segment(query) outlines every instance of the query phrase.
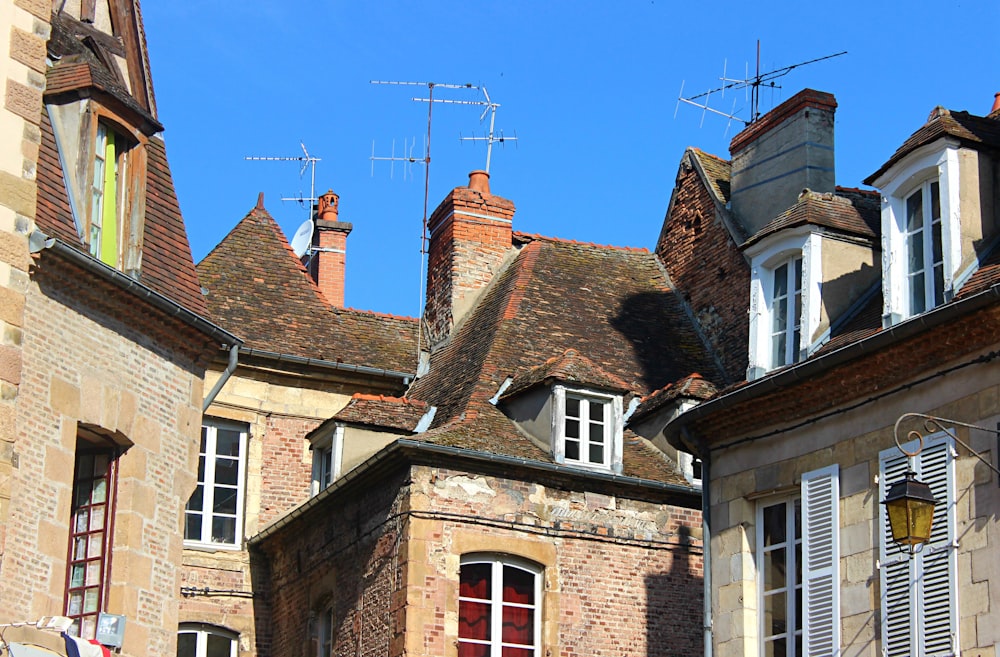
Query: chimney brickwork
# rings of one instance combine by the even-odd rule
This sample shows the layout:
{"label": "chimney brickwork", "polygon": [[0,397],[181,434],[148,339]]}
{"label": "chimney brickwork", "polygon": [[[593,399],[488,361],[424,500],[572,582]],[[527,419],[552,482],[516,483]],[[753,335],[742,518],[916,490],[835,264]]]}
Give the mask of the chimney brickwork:
{"label": "chimney brickwork", "polygon": [[478,292],[487,286],[506,254],[512,248],[512,220],[515,210],[512,201],[490,194],[487,172],[477,171],[470,174],[470,186],[456,188],[441,202],[428,221],[430,240],[427,277],[427,294],[425,318],[429,341],[432,347],[448,337],[452,328],[470,307]]}
{"label": "chimney brickwork", "polygon": [[817,192],[835,192],[834,145],[834,115],[837,104],[832,94],[805,89],[766,114],[733,138],[730,146],[731,160],[731,209],[750,235],[755,234],[777,215],[796,203],[799,195],[805,187]]}
{"label": "chimney brickwork", "polygon": [[312,277],[329,303],[336,307],[344,307],[345,299],[346,247],[347,238],[353,227],[351,223],[339,222],[339,197],[331,191],[318,198],[317,217],[313,234],[312,253],[308,269]]}

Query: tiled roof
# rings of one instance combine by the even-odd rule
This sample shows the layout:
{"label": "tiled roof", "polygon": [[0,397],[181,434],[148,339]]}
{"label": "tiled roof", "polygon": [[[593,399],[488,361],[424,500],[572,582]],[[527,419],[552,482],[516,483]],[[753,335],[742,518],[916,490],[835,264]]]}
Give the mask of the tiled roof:
{"label": "tiled roof", "polygon": [[[878,234],[872,229],[870,211],[867,222],[850,198],[832,193],[820,193],[805,190],[800,194],[797,202],[772,220],[743,244],[741,248],[746,248],[773,234],[785,229],[806,224],[824,227],[842,233],[875,241]],[[865,197],[859,192],[851,195],[860,203]],[[861,206],[867,210],[866,204]]]}
{"label": "tiled roof", "polygon": [[[184,223],[177,201],[163,141],[155,137],[149,140],[147,148],[147,189],[142,262],[139,282],[200,315],[206,312],[193,262]],[[48,112],[42,110],[41,140],[37,173],[38,190],[36,220],[39,230],[83,251],[88,252],[75,225],[69,203],[62,169]]]}
{"label": "tiled roof", "polygon": [[[548,378],[586,378],[590,384],[644,395],[698,371],[719,376],[678,297],[670,287],[654,255],[643,249],[624,249],[517,234],[514,241],[521,249],[498,274],[449,343],[433,355],[429,373],[415,382],[408,394],[439,407],[432,430],[419,436],[420,440],[522,458],[551,461],[552,456],[521,433],[510,419],[488,401],[508,376],[516,376],[523,387]],[[624,468],[627,475],[684,483],[671,460],[627,431]]]}
{"label": "tiled roof", "polygon": [[[119,54],[114,48],[121,45],[113,37],[100,35],[92,28],[56,12],[53,16],[51,34],[47,46],[52,63],[46,74],[46,84],[45,95],[47,99],[70,93],[89,95],[95,90],[106,94],[120,103],[127,110],[134,113],[145,122],[147,135],[162,130],[162,126],[129,92],[118,73],[108,69],[95,52],[103,52],[107,61],[113,61],[113,57]],[[80,38],[89,38],[94,50],[90,49]]]}
{"label": "tiled roof", "polygon": [[704,171],[711,190],[720,202],[724,204],[729,202],[730,190],[731,166],[729,161],[693,147],[688,149],[696,156]]}
{"label": "tiled roof", "polygon": [[592,389],[625,392],[630,391],[630,386],[614,375],[604,370],[572,348],[560,355],[549,359],[545,363],[517,374],[503,396],[509,397],[543,382],[552,380],[579,384]]}
{"label": "tiled roof", "polygon": [[952,111],[937,106],[931,113],[926,123],[909,137],[880,169],[865,179],[864,183],[870,185],[896,163],[915,149],[943,137],[954,137],[966,146],[1000,148],[1000,119],[976,116],[964,111]]}
{"label": "tiled roof", "polygon": [[334,416],[334,420],[347,423],[357,423],[412,432],[431,407],[427,403],[418,400],[377,395],[368,395],[356,393],[347,405]]}
{"label": "tiled roof", "polygon": [[690,398],[704,400],[711,398],[718,392],[717,388],[710,382],[706,380],[697,372],[676,382],[668,384],[644,397],[641,404],[631,418],[637,420],[652,413],[678,398]]}
{"label": "tiled roof", "polygon": [[264,208],[258,205],[196,266],[202,283],[207,290],[206,302],[210,319],[244,338],[247,347],[264,351],[402,372],[415,371],[417,320],[348,309],[334,308],[326,301],[298,258],[294,254],[279,226]]}

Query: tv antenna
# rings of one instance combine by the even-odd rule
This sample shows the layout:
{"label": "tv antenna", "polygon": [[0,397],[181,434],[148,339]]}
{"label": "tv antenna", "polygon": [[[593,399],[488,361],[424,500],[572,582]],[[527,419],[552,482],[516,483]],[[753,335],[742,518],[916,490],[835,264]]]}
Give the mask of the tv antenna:
{"label": "tv antenna", "polygon": [[[720,79],[724,85],[687,98],[683,95],[684,81],[682,83],[674,118],[681,103],[689,104],[702,109],[702,122],[706,113],[710,112],[727,118],[731,121],[736,120],[748,125],[760,119],[760,88],[778,89],[782,87],[774,82],[797,68],[847,54],[847,50],[769,71],[760,72],[760,41],[757,39],[755,75],[751,77],[748,72],[745,78],[728,78],[726,74],[726,66],[724,62],[723,75]],[[709,103],[712,95],[718,93],[724,99],[726,90],[736,91],[744,89],[750,107],[750,119],[743,119],[737,116],[734,102],[732,111],[728,113],[711,107]]]}
{"label": "tv antenna", "polygon": [[300,258],[311,255],[311,243],[313,231],[312,214],[312,208],[317,199],[315,195],[315,176],[316,164],[322,159],[310,155],[304,143],[300,141],[300,145],[303,155],[292,157],[251,156],[244,157],[245,161],[296,161],[301,163],[299,177],[303,176],[307,168],[311,170],[310,187],[309,197],[303,197],[301,193],[296,197],[281,197],[281,201],[294,201],[305,205],[307,216],[306,220],[298,227],[293,238],[291,245],[296,255]]}
{"label": "tv antenna", "polygon": [[502,132],[497,136],[495,130],[495,121],[496,111],[501,105],[492,101],[485,86],[480,86],[479,90],[483,93],[484,100],[475,101],[440,99],[433,101],[429,98],[413,98],[417,101],[479,106],[484,107],[480,117],[481,123],[489,113],[490,119],[489,131],[484,137],[460,137],[460,141],[487,141],[487,156],[485,168],[487,174],[490,170],[492,149],[495,142],[502,145],[507,141],[517,141],[517,137],[505,137]]}

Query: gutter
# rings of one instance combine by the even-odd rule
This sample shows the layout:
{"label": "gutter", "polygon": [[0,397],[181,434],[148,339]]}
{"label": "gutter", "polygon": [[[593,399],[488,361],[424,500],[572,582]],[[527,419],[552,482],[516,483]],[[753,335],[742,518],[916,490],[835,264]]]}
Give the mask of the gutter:
{"label": "gutter", "polygon": [[248,546],[257,545],[323,501],[379,465],[398,455],[415,452],[435,456],[450,456],[473,462],[495,464],[553,474],[568,475],[576,480],[583,474],[589,478],[628,486],[649,488],[664,492],[691,496],[696,492],[691,488],[681,485],[607,473],[588,471],[582,474],[580,469],[562,465],[456,447],[439,445],[401,438],[382,449],[364,462],[341,477],[321,492],[262,530],[248,540]]}
{"label": "gutter", "polygon": [[164,313],[183,322],[225,346],[238,346],[244,344],[241,339],[193,312],[169,298],[57,238],[50,237],[36,229],[29,236],[29,250],[33,255],[47,249],[76,265],[123,290],[139,297]]}
{"label": "gutter", "polygon": [[865,355],[876,352],[892,344],[948,323],[962,316],[1000,301],[1000,284],[994,284],[990,288],[968,297],[944,305],[900,323],[866,338],[817,357],[802,362],[755,381],[734,391],[703,403],[669,421],[663,429],[663,435],[668,441],[692,423],[709,415],[720,412],[769,392],[780,391]]}
{"label": "gutter", "polygon": [[408,385],[413,377],[412,373],[391,370],[366,366],[349,364],[338,362],[299,356],[250,348],[241,347],[239,352],[248,357],[254,357],[324,369],[336,370],[402,380],[403,385]]}

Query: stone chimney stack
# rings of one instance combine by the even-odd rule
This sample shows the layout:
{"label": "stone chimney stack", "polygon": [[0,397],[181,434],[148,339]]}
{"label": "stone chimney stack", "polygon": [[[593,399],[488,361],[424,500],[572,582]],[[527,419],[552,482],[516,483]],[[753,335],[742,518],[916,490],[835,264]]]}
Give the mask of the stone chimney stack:
{"label": "stone chimney stack", "polygon": [[352,223],[339,222],[339,196],[331,190],[319,197],[312,246],[312,256],[309,262],[308,271],[329,303],[336,307],[344,307],[345,289],[346,246],[347,237],[353,228]]}
{"label": "stone chimney stack", "polygon": [[834,115],[837,104],[832,94],[805,89],[769,112],[734,137],[730,145],[731,163],[731,208],[751,236],[755,234],[774,217],[794,204],[802,190],[808,188],[815,192],[835,192],[834,149]]}
{"label": "stone chimney stack", "polygon": [[427,293],[425,317],[431,348],[449,336],[453,327],[471,307],[479,291],[486,287],[499,267],[505,255],[512,247],[512,219],[516,208],[511,201],[491,194],[489,184],[489,174],[484,171],[472,171],[468,187],[456,187],[441,203],[428,220],[430,239],[427,277]]}

